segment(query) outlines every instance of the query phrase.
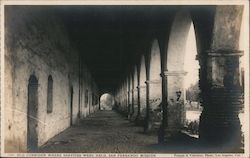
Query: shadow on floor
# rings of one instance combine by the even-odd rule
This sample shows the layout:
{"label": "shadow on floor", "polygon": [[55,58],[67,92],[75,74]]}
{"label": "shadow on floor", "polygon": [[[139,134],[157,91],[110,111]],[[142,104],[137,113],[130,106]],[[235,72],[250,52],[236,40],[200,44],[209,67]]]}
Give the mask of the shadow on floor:
{"label": "shadow on floor", "polygon": [[221,151],[222,147],[210,148],[200,144],[197,138],[191,137],[186,134],[181,133],[172,138],[168,140],[163,144],[158,144],[158,137],[156,134],[152,134],[148,135],[143,133],[143,127],[139,126],[135,126],[135,124],[126,119],[115,111],[98,111],[89,117],[80,120],[78,124],[71,127],[67,129],[61,133],[52,138],[45,144],[39,149],[39,152],[52,153],[116,153],[188,153],[195,153],[214,152]]}

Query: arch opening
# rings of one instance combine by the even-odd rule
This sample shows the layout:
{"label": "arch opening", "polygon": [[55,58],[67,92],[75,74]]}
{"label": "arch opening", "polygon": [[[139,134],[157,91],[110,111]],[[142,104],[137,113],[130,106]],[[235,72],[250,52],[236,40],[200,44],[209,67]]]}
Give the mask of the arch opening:
{"label": "arch opening", "polygon": [[139,81],[140,80],[139,84],[140,96],[140,116],[143,118],[147,117],[146,116],[146,83],[145,85],[146,79],[146,71],[145,58],[146,57],[142,56],[140,66],[140,77]]}
{"label": "arch opening", "polygon": [[137,89],[138,85],[138,75],[137,66],[135,66],[134,68],[133,79],[132,77],[133,83],[132,81],[133,86],[133,90],[132,88],[133,94],[133,111],[132,118],[130,119],[135,120],[138,114],[138,102],[139,104],[138,95],[138,87]]}
{"label": "arch opening", "polygon": [[147,81],[149,85],[149,98],[150,104],[152,109],[160,108],[159,104],[160,105],[162,97],[162,88],[161,75],[160,77],[161,71],[161,60],[160,49],[159,45],[158,40],[155,39],[152,44],[150,58],[149,76],[149,80]]}
{"label": "arch opening", "polygon": [[128,87],[129,89],[129,99],[130,97],[129,102],[129,113],[128,117],[130,120],[134,112],[134,97],[133,92],[134,94],[133,89],[134,85],[133,84],[134,80],[133,79],[133,75],[131,74],[128,79],[129,81]]}
{"label": "arch opening", "polygon": [[102,95],[101,94],[100,101],[100,110],[112,110],[114,108],[115,102],[113,95],[110,94],[110,93],[106,93]]}
{"label": "arch opening", "polygon": [[130,91],[130,82],[128,76],[126,79],[126,93],[127,99],[127,103],[126,107],[127,105],[126,112],[127,118],[129,118],[130,110],[131,106],[130,108],[131,104]]}
{"label": "arch opening", "polygon": [[149,103],[147,113],[148,117],[146,125],[146,131],[156,130],[160,128],[160,126],[162,119],[162,107],[161,109],[162,101],[162,80],[160,75],[161,73],[161,57],[159,43],[157,39],[154,39],[152,43],[151,48],[149,64],[149,80],[146,81],[148,88],[148,105]]}
{"label": "arch opening", "polygon": [[199,83],[199,68],[200,70],[199,61],[196,59],[197,55],[197,47],[196,43],[195,32],[193,22],[191,22],[190,28],[187,36],[187,40],[186,44],[184,62],[184,70],[187,74],[185,75],[184,82],[185,91],[184,98],[184,102],[185,118],[184,127],[188,133],[197,138],[198,138],[199,133],[198,132],[200,115],[202,111]]}
{"label": "arch opening", "polygon": [[184,9],[177,12],[171,28],[171,31],[168,45],[167,58],[167,69],[164,73],[167,77],[167,94],[168,110],[167,108],[168,116],[168,127],[171,133],[177,133],[183,129],[188,134],[193,136],[198,137],[199,119],[201,112],[199,95],[200,91],[199,86],[199,63],[196,59],[197,53],[197,44],[196,39],[194,26],[189,11]]}

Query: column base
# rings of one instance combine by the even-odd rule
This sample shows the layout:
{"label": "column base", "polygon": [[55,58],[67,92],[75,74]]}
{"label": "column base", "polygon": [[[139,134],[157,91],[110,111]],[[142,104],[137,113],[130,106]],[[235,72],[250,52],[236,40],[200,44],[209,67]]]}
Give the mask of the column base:
{"label": "column base", "polygon": [[[168,103],[167,120],[167,125],[163,131],[164,139],[164,141],[168,142],[170,140],[180,134],[181,130],[184,126],[185,115],[184,102],[185,101],[181,100],[179,101],[173,102],[175,101],[171,101]],[[163,123],[165,123],[164,121]]]}
{"label": "column base", "polygon": [[229,87],[232,89],[222,88],[211,88],[207,93],[208,99],[206,100],[204,108],[200,117],[199,132],[200,142],[205,145],[210,146],[220,146],[222,151],[229,152],[233,152],[239,150],[241,146],[241,128],[240,121],[238,116],[242,98],[241,97],[241,89],[239,88]]}
{"label": "column base", "polygon": [[150,111],[149,118],[146,119],[145,122],[144,132],[148,134],[153,134],[154,132],[154,134],[158,133],[158,131],[160,128],[162,121],[162,115],[160,111],[156,110],[152,111]]}
{"label": "column base", "polygon": [[136,119],[135,120],[136,125],[141,126],[143,126],[145,121],[145,117],[141,116],[142,115],[137,115]]}
{"label": "column base", "polygon": [[138,113],[138,107],[134,107],[134,112],[131,116],[131,121],[135,121],[137,117]]}
{"label": "column base", "polygon": [[212,147],[219,146],[222,151],[227,152],[235,152],[240,151],[241,143],[241,129],[240,122],[238,116],[234,118],[230,118],[231,115],[221,114],[213,115],[206,112],[202,113],[200,118],[199,135],[199,140],[201,144],[205,146]]}

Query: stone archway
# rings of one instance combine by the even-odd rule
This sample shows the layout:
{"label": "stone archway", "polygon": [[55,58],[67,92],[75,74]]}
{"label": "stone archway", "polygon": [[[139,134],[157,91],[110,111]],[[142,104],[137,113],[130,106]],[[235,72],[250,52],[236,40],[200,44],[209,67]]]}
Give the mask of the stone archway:
{"label": "stone archway", "polygon": [[136,118],[138,114],[138,102],[139,104],[138,95],[138,88],[137,90],[138,84],[138,73],[137,66],[134,67],[133,80],[132,78],[133,82],[133,108],[134,112],[131,119],[134,121]]}
{"label": "stone archway", "polygon": [[134,110],[134,87],[133,82],[134,84],[133,75],[134,74],[130,74],[128,79],[129,81],[129,91],[130,101],[129,99],[130,102],[129,104],[130,108],[129,112],[130,110],[130,112],[128,116],[128,117],[130,120],[135,111]]}
{"label": "stone archway", "polygon": [[146,119],[146,91],[147,93],[146,88],[146,70],[145,59],[144,54],[141,58],[140,65],[140,69],[139,74],[140,72],[139,79],[139,84],[138,89],[140,97],[139,96],[140,107],[139,112],[138,110],[139,114],[138,120],[141,125],[142,121]]}
{"label": "stone archway", "polygon": [[167,102],[167,128],[165,131],[169,137],[170,137],[176,134],[180,131],[184,124],[185,116],[184,102],[185,98],[185,92],[184,83],[185,75],[188,73],[184,71],[184,62],[185,60],[187,39],[192,21],[191,16],[188,10],[179,10],[176,14],[172,24],[170,32],[167,52],[166,71],[164,71],[164,75],[166,80],[167,86],[166,94]]}
{"label": "stone archway", "polygon": [[130,84],[131,86],[131,81],[129,75],[127,78],[127,93],[128,103],[127,107],[128,105],[127,110],[127,118],[130,119],[130,115],[132,112],[132,102],[131,91],[130,92],[131,88]]}
{"label": "stone archway", "polygon": [[[183,84],[185,72],[184,70],[183,72],[185,48],[188,31],[193,20],[195,29],[197,44],[199,64],[200,64],[199,77],[200,79],[199,84],[201,91],[201,95],[203,110],[200,118],[199,137],[200,141],[206,144],[219,145],[223,145],[224,150],[232,151],[239,147],[240,137],[240,124],[238,116],[239,111],[239,107],[241,103],[242,89],[240,88],[239,77],[239,57],[243,54],[242,51],[238,50],[241,19],[243,8],[243,6],[219,6],[215,7],[209,7],[202,11],[194,7],[190,9],[191,16],[189,10],[179,10],[176,15],[173,21],[168,40],[165,70],[163,74],[167,84],[165,88],[167,101],[167,121],[162,123],[166,123],[165,137],[172,137],[180,131],[182,126],[182,120],[175,112],[180,113],[184,99],[184,88]],[[204,21],[205,18],[210,19],[209,21]]]}
{"label": "stone archway", "polygon": [[35,75],[31,75],[29,79],[28,88],[28,102],[27,121],[27,151],[30,152],[36,152],[38,149],[38,130],[37,132],[38,124],[38,85],[38,81]]}
{"label": "stone archway", "polygon": [[112,110],[114,107],[115,102],[114,99],[113,95],[109,93],[105,93],[101,95],[100,100],[100,109],[103,110]]}
{"label": "stone archway", "polygon": [[160,51],[159,42],[157,39],[153,39],[151,46],[151,49],[149,57],[149,64],[148,62],[149,68],[149,80],[146,81],[148,95],[147,93],[147,101],[148,99],[147,107],[147,117],[144,131],[147,132],[151,132],[156,130],[159,129],[161,122],[162,118],[161,114],[162,110],[162,80],[160,75],[161,73],[161,55]]}

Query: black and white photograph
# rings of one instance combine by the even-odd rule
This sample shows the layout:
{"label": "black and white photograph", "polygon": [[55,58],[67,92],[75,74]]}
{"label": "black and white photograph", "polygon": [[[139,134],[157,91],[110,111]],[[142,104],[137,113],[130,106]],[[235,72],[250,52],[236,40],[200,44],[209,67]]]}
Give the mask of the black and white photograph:
{"label": "black and white photograph", "polygon": [[108,1],[90,0],[74,1],[64,0],[24,1],[0,0],[1,10],[0,26],[1,34],[1,157],[129,157],[153,157],[228,157],[249,158],[249,0],[174,1],[170,0],[152,1],[134,0]]}

